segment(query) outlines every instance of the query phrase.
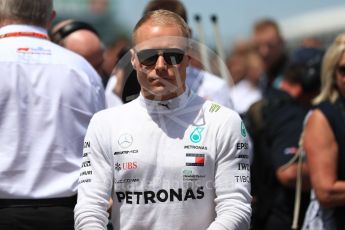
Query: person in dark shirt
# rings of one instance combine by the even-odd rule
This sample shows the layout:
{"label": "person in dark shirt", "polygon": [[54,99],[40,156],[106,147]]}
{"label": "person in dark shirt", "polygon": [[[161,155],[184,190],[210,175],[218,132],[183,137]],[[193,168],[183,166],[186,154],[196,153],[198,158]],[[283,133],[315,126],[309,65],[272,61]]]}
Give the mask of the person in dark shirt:
{"label": "person in dark shirt", "polygon": [[[311,203],[308,210],[304,224],[303,229],[316,229],[315,220],[322,219],[323,229],[338,229],[336,230],[344,229],[345,223],[345,121],[345,33],[338,35],[325,54],[323,63],[321,76],[322,86],[320,94],[313,101],[314,107],[307,120],[304,131],[304,146],[311,183],[313,189]],[[329,213],[327,220],[324,217]],[[333,223],[336,226],[330,227]],[[334,223],[330,222],[332,218]]]}
{"label": "person in dark shirt", "polygon": [[[262,147],[261,164],[256,169],[262,170],[262,175],[267,175],[264,179],[265,184],[257,195],[257,199],[259,210],[257,218],[253,223],[253,228],[269,230],[278,229],[291,229],[293,215],[295,192],[295,187],[297,175],[297,162],[285,169],[284,165],[297,153],[300,136],[303,128],[303,121],[310,107],[312,99],[316,96],[319,91],[320,85],[320,67],[323,55],[323,51],[315,48],[300,48],[293,53],[285,71],[280,85],[280,89],[271,89],[265,100],[262,108],[263,128],[261,147]],[[302,170],[303,180],[303,191],[301,201],[301,207],[299,219],[299,226],[301,226],[309,200],[309,189],[308,170],[305,163]],[[260,212],[263,207],[265,212]]]}

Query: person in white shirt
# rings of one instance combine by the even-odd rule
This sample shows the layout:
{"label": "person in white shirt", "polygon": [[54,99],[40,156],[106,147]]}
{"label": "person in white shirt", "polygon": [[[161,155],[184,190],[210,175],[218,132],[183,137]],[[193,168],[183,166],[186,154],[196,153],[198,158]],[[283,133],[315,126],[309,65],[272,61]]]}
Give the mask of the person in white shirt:
{"label": "person in white shirt", "polygon": [[55,15],[52,0],[0,0],[0,139],[1,146],[0,157],[1,161],[0,168],[0,230],[27,229],[41,229],[68,230],[74,228],[73,209],[76,203],[76,197],[79,171],[82,160],[83,141],[88,123],[94,113],[104,108],[104,92],[100,77],[87,61],[75,54],[49,41],[47,33],[47,29]]}
{"label": "person in white shirt", "polygon": [[164,10],[156,10],[148,13],[138,22],[133,31],[133,43],[135,47],[131,49],[131,60],[141,86],[140,97],[126,104],[102,111],[94,115],[90,123],[84,142],[84,160],[81,168],[78,191],[78,200],[75,210],[75,229],[106,229],[108,218],[107,212],[109,197],[113,197],[112,215],[111,219],[115,229],[131,229],[154,230],[168,229],[181,230],[192,230],[207,229],[211,230],[240,229],[249,229],[251,212],[250,180],[247,132],[238,114],[230,109],[196,95],[185,84],[187,67],[190,61],[189,50],[189,30],[183,19],[175,13]]}
{"label": "person in white shirt", "polygon": [[[242,60],[246,69],[245,75],[232,87],[231,92],[231,97],[234,104],[234,110],[236,111],[243,117],[245,116],[247,111],[251,105],[258,101],[262,98],[262,93],[260,87],[261,82],[264,75],[264,66],[263,61],[261,57],[255,50],[249,49],[244,53],[238,55],[244,55]],[[231,57],[236,58],[236,53]]]}

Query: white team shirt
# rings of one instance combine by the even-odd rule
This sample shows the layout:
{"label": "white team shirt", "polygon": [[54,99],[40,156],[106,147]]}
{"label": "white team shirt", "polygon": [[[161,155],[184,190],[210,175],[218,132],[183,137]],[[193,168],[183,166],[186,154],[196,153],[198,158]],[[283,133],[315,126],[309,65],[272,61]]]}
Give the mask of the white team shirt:
{"label": "white team shirt", "polygon": [[[94,113],[104,108],[104,92],[100,78],[94,69],[81,57],[49,41],[35,37],[22,36],[20,37],[9,37],[0,39],[0,141],[1,148],[0,155],[1,162],[0,167],[0,199],[20,199],[69,197],[76,194],[78,176],[82,158],[81,154],[85,132],[90,119]],[[11,25],[0,28],[0,34],[7,34],[13,32],[34,32],[47,35],[47,31],[42,28],[22,25]]]}
{"label": "white team shirt", "polygon": [[78,193],[78,202],[75,208],[75,229],[106,229],[108,218],[107,210],[109,197],[113,197],[112,218],[114,229],[129,230],[129,229],[154,230],[171,229],[175,230],[226,229],[249,229],[251,210],[250,181],[248,147],[248,135],[237,113],[215,103],[205,100],[186,89],[185,93],[174,99],[166,101],[151,101],[140,96],[132,102],[97,113],[91,120],[84,143],[84,158],[80,174]]}

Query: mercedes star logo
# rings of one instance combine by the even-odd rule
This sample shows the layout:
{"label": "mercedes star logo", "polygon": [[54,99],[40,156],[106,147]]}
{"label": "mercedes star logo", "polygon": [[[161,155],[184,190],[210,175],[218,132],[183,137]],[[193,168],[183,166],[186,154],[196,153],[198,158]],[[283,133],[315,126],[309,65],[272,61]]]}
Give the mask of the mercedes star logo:
{"label": "mercedes star logo", "polygon": [[122,134],[119,138],[118,143],[122,148],[126,148],[130,147],[133,141],[133,137],[129,134]]}

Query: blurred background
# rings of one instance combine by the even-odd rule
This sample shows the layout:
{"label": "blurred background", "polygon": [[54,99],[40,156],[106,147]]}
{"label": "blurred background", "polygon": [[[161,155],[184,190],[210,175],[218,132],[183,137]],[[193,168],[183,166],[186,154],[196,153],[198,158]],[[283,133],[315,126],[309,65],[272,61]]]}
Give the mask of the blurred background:
{"label": "blurred background", "polygon": [[[199,38],[199,29],[194,16],[199,15],[201,19],[200,24],[203,29],[206,45],[211,48],[215,47],[214,29],[210,19],[211,15],[216,15],[218,19],[219,30],[224,49],[226,52],[230,51],[232,44],[239,40],[248,38],[255,21],[264,17],[269,17],[275,19],[279,24],[289,49],[293,48],[299,45],[302,40],[307,37],[317,38],[325,47],[334,37],[334,35],[345,29],[345,2],[340,0],[293,0],[287,1],[265,0],[258,1],[250,0],[243,1],[223,0],[182,0],[188,12],[188,16],[189,24],[192,28],[194,38]],[[130,37],[131,31],[135,24],[141,16],[144,8],[149,0],[56,0],[55,5],[58,15],[56,22],[66,18],[71,18],[85,21],[90,23],[95,26],[100,33],[105,44],[110,44],[119,38]]]}

